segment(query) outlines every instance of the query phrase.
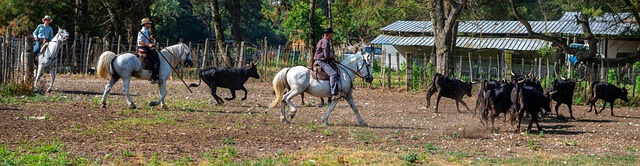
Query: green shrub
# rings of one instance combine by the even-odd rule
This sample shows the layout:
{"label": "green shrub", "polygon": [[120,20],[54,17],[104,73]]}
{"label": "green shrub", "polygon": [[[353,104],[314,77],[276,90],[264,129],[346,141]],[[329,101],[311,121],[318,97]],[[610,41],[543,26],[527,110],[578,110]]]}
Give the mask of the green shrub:
{"label": "green shrub", "polygon": [[34,93],[31,89],[31,87],[27,84],[10,83],[6,84],[4,83],[0,83],[0,96],[10,96],[29,95],[33,95]]}

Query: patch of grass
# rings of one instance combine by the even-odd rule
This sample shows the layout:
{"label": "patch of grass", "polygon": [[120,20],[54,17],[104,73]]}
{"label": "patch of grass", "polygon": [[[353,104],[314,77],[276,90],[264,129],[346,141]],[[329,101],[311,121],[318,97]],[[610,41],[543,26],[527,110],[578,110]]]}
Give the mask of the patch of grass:
{"label": "patch of grass", "polygon": [[322,134],[325,136],[331,136],[333,133],[334,132],[328,129],[324,129],[323,131],[322,129]]}
{"label": "patch of grass", "polygon": [[24,142],[19,146],[15,149],[9,149],[5,144],[0,144],[0,165],[86,165],[91,164],[91,160],[83,157],[76,157],[69,153],[64,151],[64,146],[61,142],[53,141],[55,142],[43,143],[30,143]]}
{"label": "patch of grass", "polygon": [[428,144],[425,144],[424,148],[425,152],[429,153],[434,154],[441,148],[437,146],[430,142],[426,143]]}
{"label": "patch of grass", "polygon": [[135,153],[127,150],[123,150],[122,152],[122,156],[125,157],[135,157],[136,156]]}
{"label": "patch of grass", "polygon": [[171,118],[169,118],[162,116],[155,116],[153,119],[149,118],[140,118],[132,117],[117,121],[114,123],[124,126],[134,126],[151,125],[153,126],[163,124],[173,125],[176,124],[176,120],[177,121],[175,117]]}
{"label": "patch of grass", "polygon": [[16,104],[29,103],[33,103],[44,102],[49,103],[63,101],[70,101],[69,97],[65,95],[56,96],[50,95],[42,95],[37,93],[33,95],[13,96],[6,96],[0,97],[0,102],[3,103]]}
{"label": "patch of grass", "polygon": [[418,154],[414,152],[410,152],[409,154],[403,156],[402,159],[407,162],[412,163],[416,162],[418,159]]}
{"label": "patch of grass", "polygon": [[369,131],[351,131],[351,138],[352,138],[357,141],[366,144],[375,143],[379,139],[377,135],[373,132]]}
{"label": "patch of grass", "polygon": [[8,83],[0,83],[0,97],[14,96],[18,96],[25,95],[31,96],[35,94],[36,93],[32,91],[30,85],[28,84]]}
{"label": "patch of grass", "polygon": [[231,145],[235,144],[235,142],[232,138],[224,137],[226,138],[222,139],[222,143],[225,145]]}
{"label": "patch of grass", "polygon": [[322,123],[319,123],[315,121],[309,121],[306,125],[307,130],[311,132],[315,132],[319,130],[319,129],[323,129],[327,127]]}
{"label": "patch of grass", "polygon": [[540,147],[536,145],[536,143],[535,138],[534,140],[533,138],[529,140],[527,146],[530,150],[536,150],[540,148]]}
{"label": "patch of grass", "polygon": [[577,146],[580,144],[576,141],[562,140],[560,140],[560,142],[567,146]]}
{"label": "patch of grass", "polygon": [[463,158],[469,157],[472,155],[463,152],[460,150],[455,150],[457,151],[452,151],[447,153],[448,157],[448,161],[451,162],[461,162]]}
{"label": "patch of grass", "polygon": [[210,163],[213,165],[228,165],[233,162],[237,160],[238,155],[235,149],[235,147],[231,146],[225,146],[224,148],[220,149],[215,149],[207,152],[201,153],[201,157],[205,159]]}

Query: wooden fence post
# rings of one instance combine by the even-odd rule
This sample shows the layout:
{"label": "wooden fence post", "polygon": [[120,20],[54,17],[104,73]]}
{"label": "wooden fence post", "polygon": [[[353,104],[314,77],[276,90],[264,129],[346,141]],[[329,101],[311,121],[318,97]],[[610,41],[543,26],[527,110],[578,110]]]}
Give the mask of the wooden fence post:
{"label": "wooden fence post", "polygon": [[487,79],[490,80],[492,79],[491,75],[492,63],[492,58],[493,57],[489,56],[489,61],[488,68],[487,77],[488,75]]}
{"label": "wooden fence post", "polygon": [[[406,58],[407,59],[406,62],[407,62],[406,65],[405,75],[406,81],[407,91],[408,93],[410,89],[411,91],[412,85],[412,61],[413,53],[409,52],[407,52],[406,54],[405,52]],[[373,54],[373,51],[372,52]]]}
{"label": "wooden fence post", "polygon": [[201,65],[202,63],[201,69],[203,69],[207,68],[206,63],[206,59],[208,51],[209,39],[208,37],[205,42],[204,50],[203,51],[202,60]]}
{"label": "wooden fence post", "polygon": [[85,57],[85,64],[83,68],[83,73],[86,74],[87,74],[88,69],[91,63],[89,61],[89,57],[93,55],[91,53],[92,51],[91,46],[92,46],[91,37],[87,36],[88,40],[87,45],[88,43],[87,49],[87,53]]}
{"label": "wooden fence post", "polygon": [[33,46],[32,47],[33,42],[30,42],[34,40],[33,39],[31,35],[26,35],[28,36],[24,38],[25,45],[26,47],[24,51],[24,57],[25,61],[22,63],[24,64],[26,73],[23,75],[25,75],[23,83],[30,83],[33,81],[33,77],[34,65],[34,57],[32,52]]}
{"label": "wooden fence post", "polygon": [[387,84],[386,84],[389,89],[391,86],[391,81],[390,83],[391,77],[391,54],[387,54],[387,59],[388,57],[387,61],[389,65],[388,67],[389,69],[386,74],[387,74]]}
{"label": "wooden fence post", "polygon": [[239,67],[244,67],[246,59],[245,61],[245,57],[246,58],[244,53],[245,51],[245,43],[243,40],[240,44],[239,57],[240,55],[239,59],[240,63],[239,61]]}
{"label": "wooden fence post", "polygon": [[118,35],[117,44],[117,54],[120,54],[121,50],[121,35]]}
{"label": "wooden fence post", "polygon": [[398,88],[401,86],[400,81],[401,83],[400,78],[401,80],[400,67],[400,63],[399,56],[400,56],[399,52],[396,52],[396,65],[397,69],[396,69],[398,76],[397,78],[398,82]]}
{"label": "wooden fence post", "polygon": [[473,82],[473,68],[471,58],[472,55],[470,51],[468,54],[469,73],[469,82]]}

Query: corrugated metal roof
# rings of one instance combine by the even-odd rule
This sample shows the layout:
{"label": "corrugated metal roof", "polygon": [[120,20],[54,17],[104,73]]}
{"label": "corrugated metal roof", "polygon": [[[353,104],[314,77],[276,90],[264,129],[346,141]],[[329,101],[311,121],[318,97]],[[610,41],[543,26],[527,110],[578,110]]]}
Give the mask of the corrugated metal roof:
{"label": "corrugated metal roof", "polygon": [[[460,22],[458,31],[464,33],[472,33],[495,34],[527,34],[526,27],[518,21],[466,21],[464,22]],[[533,31],[539,33],[558,33],[562,32],[563,28],[568,22],[552,21],[529,21]]]}
{"label": "corrugated metal roof", "polygon": [[432,30],[432,25],[431,21],[397,21],[395,22],[390,24],[380,29],[381,31],[398,32],[405,32],[418,33],[431,32]]}
{"label": "corrugated metal roof", "polygon": [[[477,49],[484,49],[488,48],[493,49],[518,50],[538,50],[543,47],[548,47],[551,43],[543,40],[535,39],[511,38],[486,38],[464,37],[458,37],[457,39],[456,46],[459,47]],[[400,46],[434,46],[434,37],[430,36],[408,37],[396,36],[384,35],[380,35],[370,42],[373,44],[378,44]]]}
{"label": "corrugated metal roof", "polygon": [[[630,35],[632,31],[636,31],[640,29],[634,22],[633,17],[628,13],[613,14],[611,13],[606,13],[602,16],[592,18],[590,24],[593,34],[600,35]],[[459,27],[458,32],[463,33],[488,34],[514,34],[523,35],[527,34],[526,28],[518,21],[464,21],[459,23]],[[577,34],[582,34],[582,29],[581,25],[575,23],[574,15],[579,14],[579,12],[566,12],[558,21],[529,21],[533,31],[539,33],[554,33]],[[397,21],[380,29],[383,31],[394,32],[427,33],[432,31],[432,25],[431,21]]]}
{"label": "corrugated metal roof", "polygon": [[[591,22],[631,22],[635,21],[632,16],[631,13],[625,12],[621,13],[605,13],[601,16],[593,17],[588,20]],[[579,16],[581,12],[565,12],[561,18],[557,21],[567,21],[572,22],[576,20],[575,16]]]}
{"label": "corrugated metal roof", "polygon": [[[638,30],[638,26],[634,23],[626,23],[604,22],[590,22],[590,28],[593,34],[600,35],[632,35],[633,33],[634,32]],[[583,34],[582,27],[583,26],[579,25],[573,24],[574,25],[569,25],[565,26],[563,33],[570,34]]]}

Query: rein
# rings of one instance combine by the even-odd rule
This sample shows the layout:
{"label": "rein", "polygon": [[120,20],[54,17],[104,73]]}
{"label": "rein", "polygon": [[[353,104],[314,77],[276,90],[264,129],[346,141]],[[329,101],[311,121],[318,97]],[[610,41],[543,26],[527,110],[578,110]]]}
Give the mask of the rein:
{"label": "rein", "polygon": [[[363,65],[359,68],[356,70],[354,70],[343,64],[338,62],[337,64],[341,66],[343,67],[341,68],[345,68],[356,74],[358,77],[363,78],[367,76],[369,76],[369,74],[368,74],[365,76],[363,76],[359,73],[361,69],[365,67],[365,65],[367,65],[365,60],[363,58]],[[367,73],[369,73],[369,69],[367,66]]]}

